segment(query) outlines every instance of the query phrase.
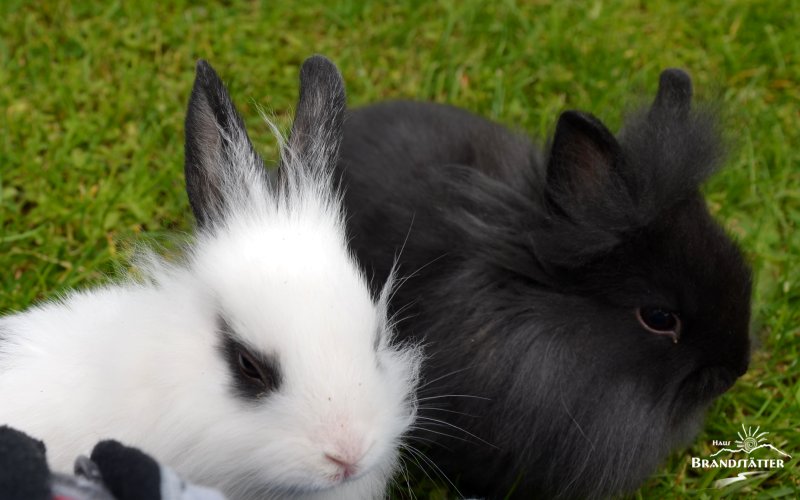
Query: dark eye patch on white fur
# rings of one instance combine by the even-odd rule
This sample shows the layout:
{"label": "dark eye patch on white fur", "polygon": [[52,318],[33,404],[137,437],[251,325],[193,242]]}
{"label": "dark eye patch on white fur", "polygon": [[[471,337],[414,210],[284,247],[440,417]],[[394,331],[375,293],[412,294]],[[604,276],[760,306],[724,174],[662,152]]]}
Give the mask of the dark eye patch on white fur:
{"label": "dark eye patch on white fur", "polygon": [[232,386],[240,398],[250,401],[256,400],[278,390],[282,382],[282,377],[278,361],[275,356],[266,355],[248,347],[238,340],[232,328],[224,319],[219,319],[221,339],[221,351],[231,376]]}

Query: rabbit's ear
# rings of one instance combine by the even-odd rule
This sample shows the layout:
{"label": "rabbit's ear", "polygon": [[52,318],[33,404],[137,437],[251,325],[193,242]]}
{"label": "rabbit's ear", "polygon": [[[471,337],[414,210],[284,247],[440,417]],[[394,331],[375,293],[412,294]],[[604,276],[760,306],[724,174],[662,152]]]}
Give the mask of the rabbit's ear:
{"label": "rabbit's ear", "polygon": [[222,218],[227,206],[236,198],[242,199],[258,178],[266,175],[262,161],[254,149],[249,139],[243,122],[236,110],[224,85],[212,67],[204,59],[197,62],[196,75],[185,122],[185,166],[186,188],[196,220],[201,227],[209,225]]}
{"label": "rabbit's ear", "polygon": [[650,116],[659,115],[671,115],[677,117],[684,117],[688,115],[691,106],[692,92],[692,83],[688,74],[680,69],[671,68],[663,71],[660,76],[658,92],[650,111]]}
{"label": "rabbit's ear", "polygon": [[560,116],[552,143],[547,169],[547,188],[550,198],[562,209],[567,209],[567,205],[588,208],[605,194],[609,185],[614,183],[617,176],[616,172],[621,155],[620,146],[611,132],[596,118],[589,114],[576,111],[566,111]]}
{"label": "rabbit's ear", "polygon": [[343,80],[336,66],[324,56],[316,55],[309,58],[303,63],[300,73],[300,93],[294,121],[289,140],[289,146],[293,154],[297,155],[302,162],[312,170],[327,168],[336,161],[342,134],[342,126],[346,105],[345,90]]}

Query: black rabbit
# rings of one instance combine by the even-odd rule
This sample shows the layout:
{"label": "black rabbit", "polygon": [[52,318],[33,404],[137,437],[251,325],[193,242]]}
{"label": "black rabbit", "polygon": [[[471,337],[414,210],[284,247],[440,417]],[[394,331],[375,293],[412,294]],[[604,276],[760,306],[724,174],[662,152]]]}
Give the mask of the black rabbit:
{"label": "black rabbit", "polygon": [[708,403],[731,387],[749,366],[750,271],[739,249],[711,217],[697,187],[720,165],[723,151],[714,112],[691,106],[691,81],[686,73],[672,69],[663,71],[654,104],[629,119],[617,138],[594,116],[573,110],[562,113],[546,154],[540,153],[527,138],[457,108],[431,104],[393,101],[356,110],[347,119],[339,163],[353,248],[376,286],[384,282],[399,254],[398,275],[407,277],[391,300],[401,337],[424,340],[426,358],[420,398],[420,439],[430,443],[426,453],[466,495],[581,498],[604,497],[635,489],[674,448],[689,443],[699,430]]}

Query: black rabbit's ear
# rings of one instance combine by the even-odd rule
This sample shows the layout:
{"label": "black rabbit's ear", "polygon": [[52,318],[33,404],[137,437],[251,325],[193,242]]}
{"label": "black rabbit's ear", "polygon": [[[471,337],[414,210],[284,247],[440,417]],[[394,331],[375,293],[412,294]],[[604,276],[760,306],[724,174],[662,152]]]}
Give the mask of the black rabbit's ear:
{"label": "black rabbit's ear", "polygon": [[589,114],[576,111],[566,111],[560,116],[552,143],[547,169],[547,189],[552,201],[563,209],[568,205],[577,205],[587,208],[592,201],[602,197],[613,178],[621,155],[619,144],[611,132],[596,118]]}
{"label": "black rabbit's ear", "polygon": [[651,109],[651,115],[658,114],[671,114],[681,117],[685,117],[690,111],[692,96],[692,84],[691,79],[687,73],[679,69],[671,68],[663,71],[660,76],[658,91],[654,102]]}
{"label": "black rabbit's ear", "polygon": [[311,169],[327,168],[336,161],[342,134],[342,127],[346,103],[345,90],[343,80],[336,66],[324,56],[316,55],[309,58],[303,63],[300,73],[300,93],[294,121],[289,140],[289,146],[293,154]]}
{"label": "black rabbit's ear", "polygon": [[204,59],[197,62],[196,75],[188,107],[185,124],[185,172],[187,193],[197,222],[202,227],[219,220],[223,215],[227,204],[250,188],[254,178],[264,176],[263,163],[250,142],[243,122],[236,110],[224,85],[212,67]]}

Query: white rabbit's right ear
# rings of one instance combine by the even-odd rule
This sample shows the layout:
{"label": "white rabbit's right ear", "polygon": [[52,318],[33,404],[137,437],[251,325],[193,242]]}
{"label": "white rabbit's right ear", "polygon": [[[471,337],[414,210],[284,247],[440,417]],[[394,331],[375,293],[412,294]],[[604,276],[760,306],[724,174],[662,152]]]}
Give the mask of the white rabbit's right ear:
{"label": "white rabbit's right ear", "polygon": [[[336,66],[328,59],[318,54],[305,60],[300,70],[300,95],[288,144],[290,151],[311,171],[330,170],[337,159],[342,136],[342,127],[346,105],[344,82]],[[287,168],[286,161],[281,168]]]}
{"label": "white rabbit's right ear", "polygon": [[185,167],[186,187],[190,203],[199,226],[204,227],[220,222],[233,203],[246,201],[250,191],[259,184],[266,175],[263,163],[251,144],[243,122],[236,110],[224,85],[212,67],[204,59],[197,62],[196,75],[185,122]]}

